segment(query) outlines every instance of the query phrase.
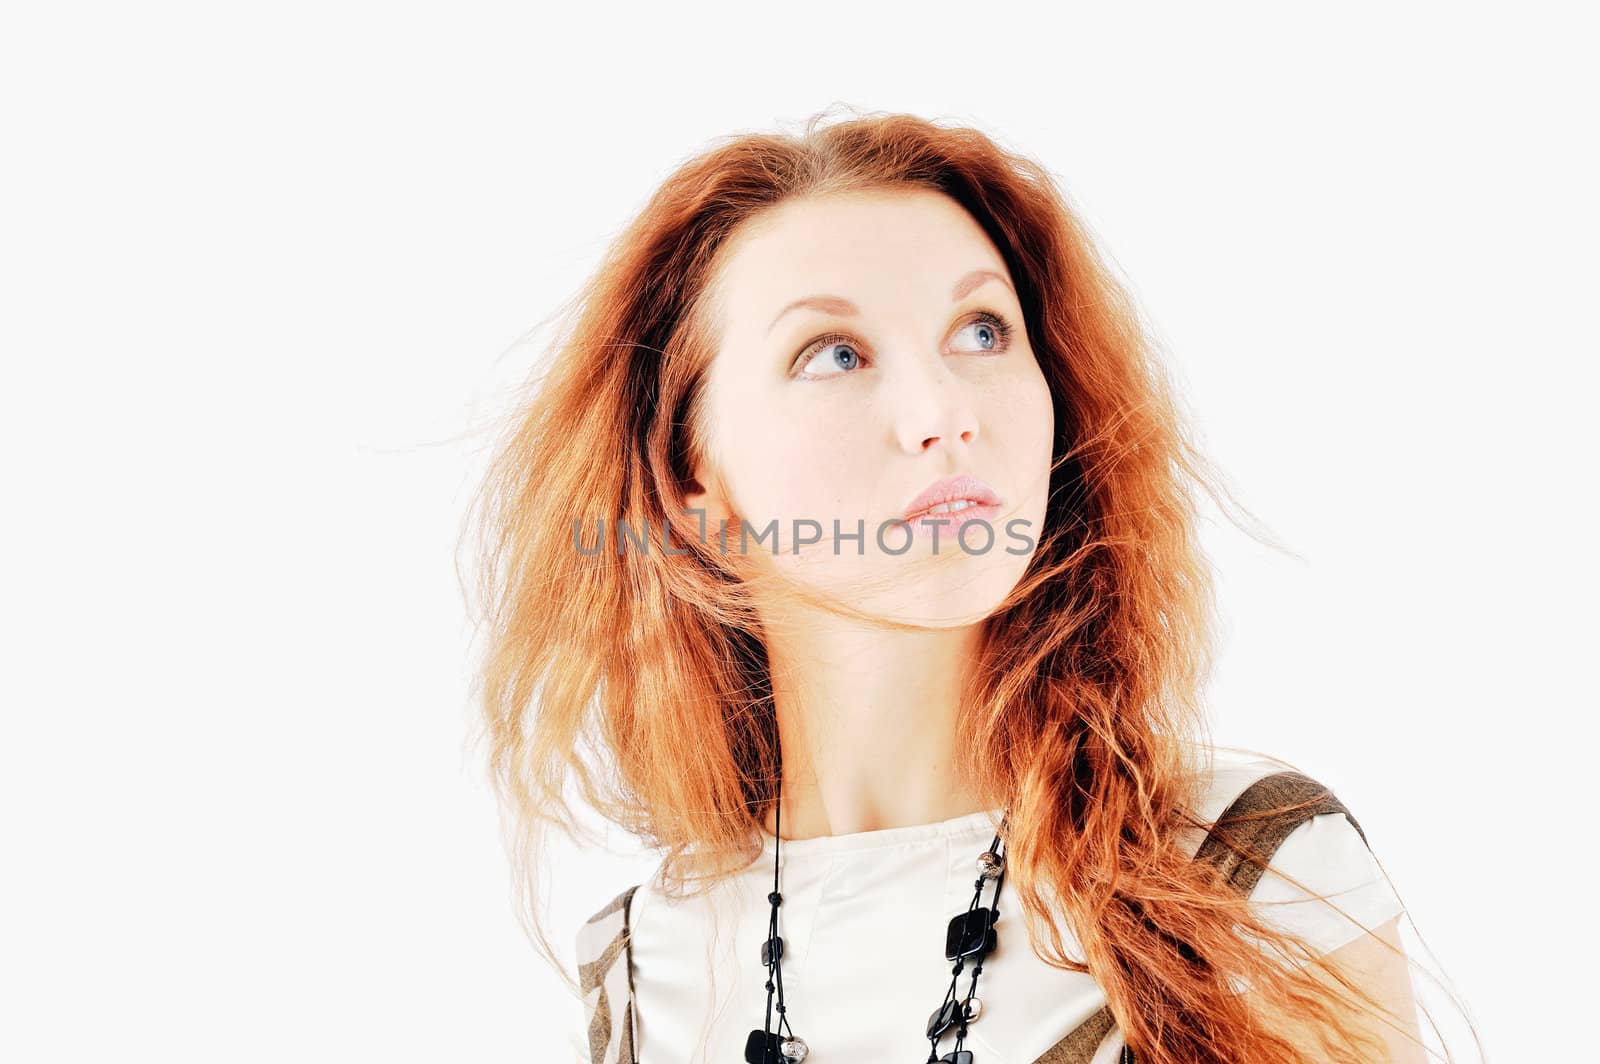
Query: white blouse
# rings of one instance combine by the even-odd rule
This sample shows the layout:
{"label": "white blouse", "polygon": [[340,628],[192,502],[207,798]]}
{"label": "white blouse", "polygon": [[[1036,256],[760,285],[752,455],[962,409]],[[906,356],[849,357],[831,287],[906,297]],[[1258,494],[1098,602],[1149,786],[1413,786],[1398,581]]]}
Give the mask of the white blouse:
{"label": "white blouse", "polygon": [[[930,1047],[924,1027],[950,987],[952,963],[943,956],[949,918],[970,908],[979,856],[993,840],[1000,809],[918,825],[782,842],[780,934],[784,942],[782,979],[790,1026],[809,1046],[808,1064],[860,1064],[864,1061],[926,1060]],[[698,884],[692,897],[670,899],[661,892],[660,867],[635,893],[631,906],[638,1053],[641,1064],[741,1061],[749,1031],[766,1026],[767,970],[759,957],[770,919],[774,838],[763,829],[766,857],[707,892]],[[1362,839],[1341,813],[1317,815],[1288,836],[1250,896],[1266,906],[1264,915],[1326,953],[1401,914],[1402,906]],[[986,957],[975,995],[982,1003],[981,1015],[969,1024],[965,1045],[980,1064],[1030,1064],[1107,1002],[1091,975],[1053,969],[1033,954],[1021,910],[1009,892],[1009,878],[999,897],[998,947]],[[1200,816],[1211,821],[1253,780],[1289,765],[1217,747]],[[1093,1064],[1112,1064],[1121,1048],[1120,1033],[1110,1033]],[[1338,905],[1340,912],[1273,873],[1286,874]],[[957,999],[965,998],[973,969],[969,960],[956,985]],[[1082,960],[1076,941],[1064,930],[1063,942],[1071,959]],[[939,1042],[940,1055],[955,1046],[951,1030]],[[985,885],[981,905],[993,897],[993,883]],[[1191,854],[1201,841],[1197,832],[1188,844]],[[772,1030],[778,1030],[775,994]]]}

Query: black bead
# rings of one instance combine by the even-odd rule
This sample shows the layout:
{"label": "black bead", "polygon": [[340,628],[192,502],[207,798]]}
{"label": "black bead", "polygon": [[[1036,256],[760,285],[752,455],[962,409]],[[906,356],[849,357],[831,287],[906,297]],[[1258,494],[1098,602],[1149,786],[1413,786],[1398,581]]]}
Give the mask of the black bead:
{"label": "black bead", "polygon": [[936,1039],[940,1037],[956,1023],[957,1010],[960,1003],[956,1001],[949,1001],[931,1014],[926,1028],[927,1038]]}
{"label": "black bead", "polygon": [[775,891],[768,893],[768,902],[774,906],[781,904],[782,898],[782,893]]}
{"label": "black bead", "polygon": [[784,1064],[780,1049],[782,1038],[778,1033],[769,1033],[762,1029],[754,1029],[748,1036],[743,1059],[749,1064]]}
{"label": "black bead", "polygon": [[761,949],[761,958],[763,966],[770,966],[775,958],[781,958],[783,954],[783,941],[780,935],[771,939],[763,941]]}
{"label": "black bead", "polygon": [[997,935],[992,926],[998,919],[998,910],[980,906],[952,918],[947,929],[945,952],[947,960],[991,952],[997,947]]}

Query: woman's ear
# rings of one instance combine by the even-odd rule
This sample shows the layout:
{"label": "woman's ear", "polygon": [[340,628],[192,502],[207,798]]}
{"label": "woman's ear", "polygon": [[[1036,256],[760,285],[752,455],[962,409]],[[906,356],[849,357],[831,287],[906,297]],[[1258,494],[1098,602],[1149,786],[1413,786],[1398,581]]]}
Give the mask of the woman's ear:
{"label": "woman's ear", "polygon": [[711,542],[718,534],[719,522],[725,520],[733,527],[737,527],[734,511],[719,478],[713,470],[703,464],[697,464],[684,496],[686,508],[692,511],[703,511],[705,538]]}

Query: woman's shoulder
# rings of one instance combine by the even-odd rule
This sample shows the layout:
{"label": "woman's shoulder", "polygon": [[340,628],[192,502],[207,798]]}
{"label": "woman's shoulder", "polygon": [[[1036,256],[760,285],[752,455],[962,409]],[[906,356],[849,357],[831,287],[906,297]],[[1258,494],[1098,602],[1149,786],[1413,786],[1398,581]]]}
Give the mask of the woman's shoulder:
{"label": "woman's shoulder", "polygon": [[633,924],[633,903],[641,884],[635,884],[622,889],[591,914],[579,926],[576,936],[577,953],[580,966],[591,965],[607,967],[623,944],[622,933]]}
{"label": "woman's shoulder", "polygon": [[631,955],[650,945],[654,935],[640,933],[655,931],[663,919],[691,922],[699,918],[695,906],[684,904],[665,887],[666,863],[664,857],[650,869],[648,874],[625,886],[613,884],[595,897],[610,896],[580,926],[576,935],[580,962],[600,962],[608,965],[616,953],[625,949]]}
{"label": "woman's shoulder", "polygon": [[1270,777],[1290,772],[1315,783],[1319,782],[1293,764],[1265,753],[1240,747],[1193,743],[1186,746],[1185,753],[1192,776],[1190,783],[1190,808],[1198,819],[1208,824],[1214,822],[1242,795],[1254,785]]}
{"label": "woman's shoulder", "polygon": [[[1230,841],[1246,839],[1267,863],[1259,872],[1246,867],[1241,878],[1251,899],[1262,905],[1270,918],[1326,953],[1404,912],[1404,907],[1378,862],[1370,840],[1352,810],[1336,795],[1334,786],[1288,762],[1261,752],[1237,747],[1206,746],[1194,749],[1193,813],[1207,828],[1225,816],[1237,825]],[[1186,840],[1191,855],[1207,844],[1205,826],[1193,829]]]}

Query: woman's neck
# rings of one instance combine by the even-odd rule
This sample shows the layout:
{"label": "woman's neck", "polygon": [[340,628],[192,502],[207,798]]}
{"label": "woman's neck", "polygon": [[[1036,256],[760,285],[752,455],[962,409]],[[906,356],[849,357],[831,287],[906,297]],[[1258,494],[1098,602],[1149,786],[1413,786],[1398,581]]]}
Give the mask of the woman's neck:
{"label": "woman's neck", "polygon": [[783,760],[781,833],[771,807],[763,818],[766,830],[786,840],[838,835],[936,822],[994,807],[958,769],[955,732],[963,676],[976,652],[981,631],[977,625],[929,631],[901,631],[862,627],[828,614],[825,622],[786,625],[783,637],[768,640]]}

